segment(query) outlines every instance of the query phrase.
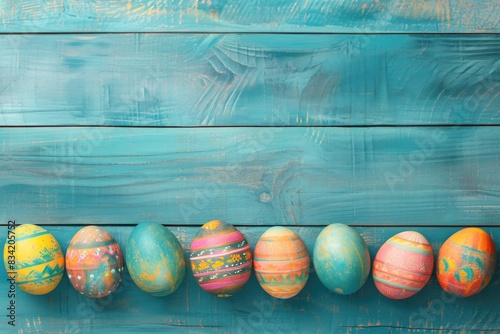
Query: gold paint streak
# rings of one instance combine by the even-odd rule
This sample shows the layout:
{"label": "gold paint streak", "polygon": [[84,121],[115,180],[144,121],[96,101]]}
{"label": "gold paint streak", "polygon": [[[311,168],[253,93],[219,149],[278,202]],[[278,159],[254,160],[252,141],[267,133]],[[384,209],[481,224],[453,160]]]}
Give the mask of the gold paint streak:
{"label": "gold paint streak", "polygon": [[182,24],[183,20],[184,12],[185,11],[181,10],[179,12],[179,24]]}
{"label": "gold paint streak", "polygon": [[409,19],[435,19],[441,21],[448,21],[448,24],[450,24],[451,18],[451,13],[449,0],[435,0],[431,2],[417,1],[413,1],[403,0],[405,1],[400,1],[395,4],[392,11],[397,15],[404,18]]}
{"label": "gold paint streak", "polygon": [[218,21],[219,19],[219,14],[216,10],[212,9],[210,9],[209,14],[210,18],[215,21]]}
{"label": "gold paint streak", "polygon": [[450,7],[448,2],[447,10],[447,14],[446,19],[447,17],[448,27],[452,26],[451,25],[451,12]]}
{"label": "gold paint streak", "polygon": [[93,40],[97,37],[93,36],[81,36],[76,38],[79,38],[77,39],[84,40]]}
{"label": "gold paint streak", "polygon": [[144,9],[145,7],[145,5],[142,6],[137,8],[132,11],[132,13],[135,13]]}
{"label": "gold paint streak", "polygon": [[212,230],[220,226],[222,222],[219,220],[213,220],[208,222],[203,225],[203,228],[210,230]]}
{"label": "gold paint streak", "polygon": [[146,272],[147,266],[143,265],[142,267],[143,271],[139,276],[142,280],[150,281],[154,281],[157,276],[159,275],[160,271],[159,267],[158,269],[157,267],[154,272],[151,274],[149,274]]}

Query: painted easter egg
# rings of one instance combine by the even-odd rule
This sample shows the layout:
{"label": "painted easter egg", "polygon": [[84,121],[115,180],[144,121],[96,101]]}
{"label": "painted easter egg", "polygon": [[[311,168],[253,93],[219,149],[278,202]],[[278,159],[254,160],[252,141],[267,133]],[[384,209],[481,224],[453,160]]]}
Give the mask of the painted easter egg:
{"label": "painted easter egg", "polygon": [[488,285],[492,278],[496,267],[496,248],[493,240],[490,235],[480,228],[466,228],[457,232],[448,238],[443,244],[439,250],[436,267],[436,275],[439,283],[444,290],[450,294],[459,297],[469,297],[478,293]]}
{"label": "painted easter egg", "polygon": [[352,294],[361,288],[366,281],[370,272],[370,255],[366,244],[361,236],[352,228],[343,224],[331,224],[323,229],[318,236],[315,242],[313,253],[313,260],[315,269],[319,279],[329,290],[338,294],[345,295]]}
{"label": "painted easter egg", "polygon": [[125,254],[125,259],[130,276],[137,286],[142,290],[154,296],[159,297],[169,295],[177,289],[185,278],[185,262],[184,253],[179,242],[173,233],[167,228],[160,224],[153,222],[144,222],[137,225],[132,231],[129,237]]}
{"label": "painted easter egg", "polygon": [[4,248],[4,262],[8,277],[13,277],[18,287],[29,294],[38,295],[46,294],[54,290],[61,280],[63,275],[65,266],[64,261],[64,255],[60,246],[54,236],[46,230],[36,225],[28,224],[24,224],[19,226],[8,235]]}
{"label": "painted easter egg", "polygon": [[270,228],[264,232],[258,241],[254,250],[254,266],[257,279],[262,288],[271,296],[282,299],[288,299],[298,294],[303,288],[308,280],[309,274],[310,259],[308,251],[302,239],[293,231],[285,227],[276,226]]}
{"label": "painted easter egg", "polygon": [[427,283],[431,277],[434,266],[434,260],[432,247],[425,237],[420,233],[413,231],[404,231],[392,237],[385,242],[378,251],[373,262],[373,278],[376,287],[382,295],[392,299],[404,299],[412,296],[422,289]]}
{"label": "painted easter egg", "polygon": [[192,271],[195,279],[202,289],[219,297],[228,297],[239,291],[243,287],[250,277],[252,269],[252,255],[250,247],[242,233],[230,224],[219,220],[212,220],[203,225],[193,239],[190,249],[190,259]]}
{"label": "painted easter egg", "polygon": [[124,266],[122,253],[120,247],[116,241],[106,230],[101,227],[95,226],[86,226],[78,231],[70,242],[66,254],[66,267],[69,280],[75,289],[87,297],[96,298],[104,297],[112,293],[119,285],[123,276]]}

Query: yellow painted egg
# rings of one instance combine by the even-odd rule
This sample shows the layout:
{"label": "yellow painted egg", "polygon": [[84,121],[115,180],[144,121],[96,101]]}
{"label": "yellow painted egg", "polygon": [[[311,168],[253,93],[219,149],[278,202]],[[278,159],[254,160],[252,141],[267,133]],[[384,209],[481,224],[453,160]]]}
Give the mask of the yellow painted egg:
{"label": "yellow painted egg", "polygon": [[54,290],[61,280],[63,275],[65,266],[64,255],[60,246],[54,236],[44,229],[36,225],[30,224],[24,224],[19,226],[9,234],[4,247],[4,264],[9,277],[15,277],[16,284],[22,290],[30,294],[37,295],[41,295],[46,294]]}

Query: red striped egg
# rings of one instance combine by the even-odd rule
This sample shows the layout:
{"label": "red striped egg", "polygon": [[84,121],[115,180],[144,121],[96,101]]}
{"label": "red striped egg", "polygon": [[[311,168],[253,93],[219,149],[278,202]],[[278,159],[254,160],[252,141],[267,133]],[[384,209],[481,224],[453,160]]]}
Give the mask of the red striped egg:
{"label": "red striped egg", "polygon": [[385,296],[392,299],[404,299],[412,296],[422,289],[428,282],[432,274],[434,263],[433,251],[431,246],[427,240],[422,234],[412,231],[406,231],[398,234],[390,238],[383,244],[377,253],[373,265],[373,277],[376,288]]}
{"label": "red striped egg", "polygon": [[88,297],[97,298],[105,297],[117,289],[122,279],[124,268],[123,256],[120,247],[116,241],[107,231],[100,227],[96,226],[86,226],[77,232],[70,242],[66,254],[66,267],[69,280],[75,289],[82,294]]}
{"label": "red striped egg", "polygon": [[269,229],[262,235],[258,241],[254,250],[254,266],[257,279],[262,288],[271,296],[282,299],[288,299],[298,294],[304,287],[309,277],[310,257],[307,249],[301,238],[293,231],[285,227],[276,226]]}
{"label": "red striped egg", "polygon": [[203,225],[193,239],[190,249],[190,256],[191,268],[195,279],[202,289],[219,297],[228,297],[239,291],[246,283],[251,275],[252,267],[252,255],[250,247],[242,233],[230,224],[219,220],[212,220]]}

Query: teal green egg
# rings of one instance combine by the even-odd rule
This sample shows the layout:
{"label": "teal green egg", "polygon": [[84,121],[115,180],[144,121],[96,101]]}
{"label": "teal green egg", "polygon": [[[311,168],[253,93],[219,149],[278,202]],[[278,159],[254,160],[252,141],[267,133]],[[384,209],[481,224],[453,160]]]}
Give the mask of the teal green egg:
{"label": "teal green egg", "polygon": [[172,293],[178,288],[185,278],[185,261],[183,249],[174,234],[167,228],[162,225],[155,222],[142,222],[135,227],[130,234],[126,248],[125,260],[130,275],[135,284],[142,290],[154,296],[160,297],[168,295]]}
{"label": "teal green egg", "polygon": [[316,239],[313,251],[313,259],[314,267],[319,279],[329,290],[338,294],[345,295],[352,294],[361,288],[368,278],[370,271],[370,256],[367,245],[361,236],[352,228],[343,224],[331,224],[323,229]]}

